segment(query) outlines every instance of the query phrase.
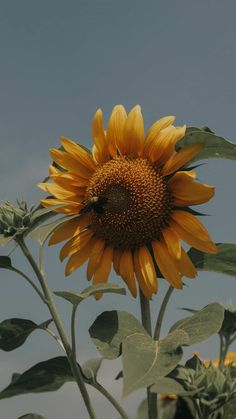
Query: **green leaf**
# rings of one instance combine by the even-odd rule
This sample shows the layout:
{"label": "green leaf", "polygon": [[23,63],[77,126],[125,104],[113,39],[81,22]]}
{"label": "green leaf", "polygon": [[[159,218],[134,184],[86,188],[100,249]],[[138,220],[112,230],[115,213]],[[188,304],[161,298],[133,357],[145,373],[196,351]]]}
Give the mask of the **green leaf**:
{"label": "green leaf", "polygon": [[236,394],[234,398],[233,396],[224,406],[224,419],[235,419],[236,415]]}
{"label": "green leaf", "polygon": [[26,414],[18,418],[19,419],[47,419],[43,416],[35,413],[29,413],[27,414]]}
{"label": "green leaf", "polygon": [[97,378],[97,374],[100,368],[103,358],[94,358],[85,362],[82,366],[82,371],[87,380],[91,382],[95,382]]}
{"label": "green leaf", "polygon": [[225,158],[229,159],[236,160],[236,144],[233,143],[219,136],[218,136],[211,132],[205,130],[192,127],[188,131],[184,138],[177,143],[176,150],[178,151],[184,147],[191,144],[196,144],[200,143],[204,144],[204,148],[200,151],[192,161],[196,161],[208,158]]}
{"label": "green leaf", "polygon": [[0,268],[8,269],[12,270],[11,258],[7,256],[0,256]]}
{"label": "green leaf", "polygon": [[183,386],[173,379],[168,377],[158,377],[155,382],[155,383],[151,388],[151,392],[157,393],[160,394],[165,394],[169,395],[170,394],[174,394],[180,396],[185,396],[189,397],[197,393],[200,390],[186,391]]}
{"label": "green leaf", "polygon": [[188,251],[188,254],[196,268],[199,270],[219,272],[220,273],[236,276],[236,245],[228,243],[217,243],[218,252],[215,254],[207,254],[193,248]]}
{"label": "green leaf", "polygon": [[126,337],[135,333],[140,333],[148,336],[146,332],[141,324],[134,316],[127,312],[123,311],[106,311],[99,315],[92,325],[89,330],[90,336],[98,350],[104,358],[109,359],[113,359],[119,357],[121,353],[121,345],[123,341]]}
{"label": "green leaf", "polygon": [[154,341],[149,335],[137,332],[131,334],[124,339],[123,343],[122,358],[123,366],[124,384],[123,395],[126,396],[132,392],[140,388],[149,386],[155,383],[158,377],[162,377],[170,373],[180,361],[183,353],[180,346],[188,341],[188,335],[182,330],[173,333],[160,341]]}
{"label": "green leaf", "polygon": [[34,229],[29,233],[29,237],[34,240],[38,241],[41,247],[42,246],[43,246],[54,230],[66,221],[73,218],[78,217],[78,215],[74,216],[70,216],[72,217],[65,216],[54,221],[54,222],[40,226]]}
{"label": "green leaf", "polygon": [[149,419],[148,416],[148,404],[147,399],[144,399],[140,404],[138,408],[137,415],[137,419]]}
{"label": "green leaf", "polygon": [[90,286],[85,289],[80,293],[73,292],[67,291],[58,291],[54,292],[55,295],[64,298],[75,306],[77,306],[80,302],[89,297],[97,293],[115,293],[125,295],[127,291],[123,288],[115,284],[101,283],[101,284]]}
{"label": "green leaf", "polygon": [[0,399],[3,399],[23,394],[32,393],[46,392],[58,390],[64,383],[75,381],[71,371],[70,366],[66,357],[56,357],[43,362],[37,364],[22,374],[20,374],[16,377],[14,381],[9,384],[0,394]]}
{"label": "green leaf", "polygon": [[[36,324],[30,320],[18,318],[13,318],[2,321],[0,324],[0,349],[6,351],[11,351],[23,345],[27,338],[31,333],[37,329],[41,329],[42,327]],[[48,323],[50,321],[47,321],[47,325]]]}
{"label": "green leaf", "polygon": [[190,317],[180,320],[173,325],[170,330],[172,332],[175,330],[182,330],[186,332],[189,337],[189,341],[188,346],[205,340],[215,333],[216,333],[220,330],[224,317],[224,310],[223,306],[217,303],[212,303],[207,306]]}

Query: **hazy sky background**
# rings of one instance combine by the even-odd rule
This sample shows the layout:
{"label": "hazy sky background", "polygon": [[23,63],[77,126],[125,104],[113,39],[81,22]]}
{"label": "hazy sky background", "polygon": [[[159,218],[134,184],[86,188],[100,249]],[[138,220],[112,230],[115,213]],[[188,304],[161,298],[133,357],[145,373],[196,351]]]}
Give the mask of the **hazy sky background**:
{"label": "hazy sky background", "polygon": [[[107,119],[113,106],[121,102],[129,109],[137,103],[141,104],[147,127],[156,119],[167,114],[177,115],[177,123],[200,126],[207,124],[217,133],[236,142],[236,85],[235,0],[164,0],[160,1],[106,0],[39,0],[24,0],[18,1],[0,0],[0,7],[0,93],[0,149],[1,153],[0,176],[0,200],[22,197],[34,204],[44,195],[35,184],[45,177],[50,160],[48,152],[49,147],[58,147],[60,134],[91,146],[91,118],[97,108],[101,106]],[[198,170],[199,179],[216,186],[216,197],[203,209],[212,216],[203,218],[215,241],[235,242],[235,179],[236,167],[233,161],[212,160]],[[75,384],[67,384],[58,391],[50,394],[20,396],[0,402],[0,419],[15,419],[28,412],[37,412],[49,419],[86,419],[87,415]],[[173,321],[185,315],[177,307],[186,306],[200,308],[212,301],[236,303],[236,278],[203,272],[182,291],[176,291],[172,297],[163,331],[167,332]],[[36,322],[43,322],[50,316],[32,291],[22,280],[6,271],[1,271],[0,315],[2,320],[12,317],[30,318]],[[32,335],[22,347],[12,352],[0,352],[0,384],[2,389],[9,383],[12,372],[22,372],[39,362],[61,354],[51,339],[41,331]],[[104,297],[100,302],[89,300],[82,304],[79,313],[79,359],[83,361],[98,355],[86,331],[99,313],[106,309],[119,309],[130,310],[139,317],[138,302],[128,295]],[[87,285],[84,279],[84,268],[65,280],[62,266],[58,259],[59,246],[48,251],[46,270],[52,290],[67,289],[81,290]],[[104,362],[100,376],[106,386],[119,395],[122,386],[113,379],[120,369],[120,360],[114,363]],[[117,419],[117,414],[97,392],[91,391],[93,401],[97,403],[99,419]],[[186,354],[198,349],[203,357],[214,357],[218,355],[218,341],[216,337],[201,345],[189,349]],[[134,405],[143,398],[143,391],[129,397],[124,401],[131,418],[134,418]],[[160,279],[160,291],[153,301],[152,309],[155,316],[167,285]],[[63,314],[63,319],[68,323],[70,306],[58,298],[58,306]],[[14,265],[23,267],[22,257],[16,252],[14,256]],[[111,280],[122,282],[114,276]]]}

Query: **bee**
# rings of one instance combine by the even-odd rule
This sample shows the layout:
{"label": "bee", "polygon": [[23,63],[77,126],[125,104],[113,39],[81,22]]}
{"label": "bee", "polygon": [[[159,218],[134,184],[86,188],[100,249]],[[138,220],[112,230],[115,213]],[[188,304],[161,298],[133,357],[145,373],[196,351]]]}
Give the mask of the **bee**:
{"label": "bee", "polygon": [[92,210],[94,210],[96,214],[101,214],[104,212],[104,208],[103,205],[104,205],[107,203],[108,199],[107,197],[100,196],[102,197],[93,196],[93,197],[89,199],[89,200],[84,207],[80,210],[79,214],[84,214],[89,212]]}

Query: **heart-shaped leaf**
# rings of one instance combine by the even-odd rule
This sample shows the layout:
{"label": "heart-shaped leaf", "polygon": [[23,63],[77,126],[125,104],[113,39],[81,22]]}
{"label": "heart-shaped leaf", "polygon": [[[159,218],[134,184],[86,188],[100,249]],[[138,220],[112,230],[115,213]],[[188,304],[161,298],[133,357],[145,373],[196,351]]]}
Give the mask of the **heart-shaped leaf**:
{"label": "heart-shaped leaf", "polygon": [[104,358],[109,359],[113,359],[119,357],[121,353],[121,345],[124,339],[128,336],[136,333],[140,333],[148,336],[145,330],[141,324],[134,316],[127,312],[123,311],[106,311],[99,315],[92,325],[89,330],[90,336],[98,350]]}
{"label": "heart-shaped leaf", "polygon": [[218,303],[212,303],[207,306],[201,310],[189,317],[182,319],[177,322],[171,327],[170,332],[172,332],[175,330],[182,330],[186,332],[189,337],[188,345],[199,343],[205,340],[220,330],[224,317],[224,310],[223,306]]}
{"label": "heart-shaped leaf", "polygon": [[218,252],[215,254],[207,254],[193,248],[188,251],[188,254],[196,268],[199,270],[219,272],[220,273],[236,276],[236,245],[228,243],[217,243]]}
{"label": "heart-shaped leaf", "polygon": [[54,391],[60,388],[64,383],[75,381],[71,371],[69,363],[66,357],[57,357],[37,364],[22,374],[17,375],[15,379],[0,393],[0,399],[7,398],[23,394],[45,392]]}
{"label": "heart-shaped leaf", "polygon": [[71,303],[75,306],[77,306],[80,302],[89,297],[97,293],[115,293],[125,295],[126,293],[126,289],[115,284],[107,283],[102,283],[100,284],[90,286],[85,289],[80,293],[73,292],[67,291],[58,291],[54,292],[54,294],[65,299]]}
{"label": "heart-shaped leaf", "polygon": [[192,161],[196,161],[208,158],[225,158],[229,159],[236,160],[236,144],[233,143],[221,137],[216,135],[208,129],[209,130],[200,129],[192,127],[188,131],[184,138],[179,141],[176,146],[176,150],[178,151],[184,147],[188,145],[196,144],[200,143],[204,144],[204,148],[200,151]]}
{"label": "heart-shaped leaf", "polygon": [[126,396],[132,392],[140,388],[149,386],[156,382],[158,377],[162,377],[170,373],[180,361],[183,353],[180,346],[188,342],[188,335],[183,330],[179,331],[176,331],[160,341],[154,341],[148,334],[136,333],[131,334],[124,339],[123,344],[122,356],[124,380],[124,385],[123,394]]}

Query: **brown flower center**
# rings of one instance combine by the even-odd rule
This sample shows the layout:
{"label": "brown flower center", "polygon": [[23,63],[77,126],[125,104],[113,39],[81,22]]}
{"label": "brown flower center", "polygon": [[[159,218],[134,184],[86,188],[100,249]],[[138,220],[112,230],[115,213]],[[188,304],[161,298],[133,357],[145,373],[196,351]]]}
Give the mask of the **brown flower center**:
{"label": "brown flower center", "polygon": [[98,168],[90,180],[86,195],[86,200],[90,201],[93,197],[102,197],[107,198],[106,203],[102,205],[102,211],[91,211],[91,228],[94,230],[97,237],[105,241],[107,245],[123,249],[134,249],[146,243],[152,239],[157,239],[163,227],[167,224],[172,207],[171,203],[172,199],[167,187],[166,182],[159,169],[155,169],[147,160],[142,158],[130,159],[123,157],[119,157],[109,161],[102,166]]}

